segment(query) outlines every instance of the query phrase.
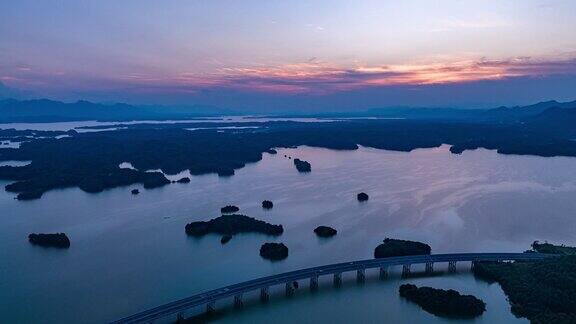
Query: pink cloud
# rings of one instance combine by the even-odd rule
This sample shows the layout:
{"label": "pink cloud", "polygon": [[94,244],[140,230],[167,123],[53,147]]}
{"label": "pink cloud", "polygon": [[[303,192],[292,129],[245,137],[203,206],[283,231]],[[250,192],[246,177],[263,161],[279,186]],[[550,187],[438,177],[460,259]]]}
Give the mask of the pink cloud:
{"label": "pink cloud", "polygon": [[102,91],[123,89],[127,91],[150,93],[155,92],[159,93],[166,92],[193,93],[222,89],[245,92],[279,93],[290,94],[317,94],[322,95],[359,89],[391,86],[428,85],[473,82],[487,80],[496,80],[514,77],[534,77],[564,74],[576,75],[576,59],[548,60],[538,60],[524,57],[505,60],[491,60],[485,59],[461,61],[449,63],[432,63],[372,66],[358,65],[351,67],[343,67],[315,60],[277,66],[261,66],[225,68],[209,73],[183,73],[176,75],[157,75],[142,72],[113,76],[96,76],[60,71],[47,71],[32,67],[26,69],[3,67],[0,71],[0,79],[22,88],[43,89],[57,89],[85,91],[91,90]]}

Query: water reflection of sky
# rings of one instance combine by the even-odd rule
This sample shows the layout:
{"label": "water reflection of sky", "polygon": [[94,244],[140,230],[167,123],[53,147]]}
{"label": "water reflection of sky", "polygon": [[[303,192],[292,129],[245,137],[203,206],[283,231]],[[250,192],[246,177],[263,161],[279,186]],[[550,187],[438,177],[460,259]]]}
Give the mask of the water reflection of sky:
{"label": "water reflection of sky", "polygon": [[[173,184],[155,190],[145,190],[139,185],[113,189],[97,194],[85,193],[76,188],[50,191],[37,201],[16,202],[12,193],[0,192],[0,261],[0,278],[6,278],[0,291],[0,308],[9,320],[68,322],[81,316],[88,322],[106,322],[126,314],[206,290],[261,276],[312,266],[372,257],[374,247],[386,237],[424,241],[430,244],[435,253],[476,251],[489,252],[526,250],[533,240],[546,240],[557,243],[575,244],[576,212],[576,159],[563,157],[551,158],[502,155],[482,149],[454,155],[445,146],[435,149],[421,149],[408,153],[362,148],[356,151],[338,151],[314,148],[282,149],[275,155],[265,153],[261,162],[249,164],[231,177],[222,178],[215,175],[192,176],[190,184]],[[219,208],[228,204],[238,205],[244,214],[285,226],[285,233],[277,238],[258,235],[239,235],[223,247],[216,235],[193,240],[184,234],[184,224],[196,220],[206,220],[219,215]],[[386,312],[390,318],[413,318],[417,321],[447,322],[434,317],[424,317],[409,305],[395,301],[390,303],[376,290],[366,289],[363,294],[352,294],[360,301],[349,306],[371,305]],[[445,283],[487,296],[490,314],[478,319],[479,323],[512,320],[506,304],[491,305],[505,302],[501,292],[478,287],[472,278]],[[71,237],[72,247],[66,251],[45,250],[30,246],[25,238],[31,232],[66,232]],[[266,241],[282,241],[290,248],[290,256],[284,262],[271,263],[259,258],[258,247]],[[329,241],[316,238],[312,231],[317,225],[328,225],[338,229],[338,235]],[[285,154],[304,159],[312,164],[312,173],[300,175]],[[320,320],[320,314],[297,308],[297,303],[277,311],[309,315],[309,319]],[[346,306],[327,297],[318,307],[326,310],[333,305]],[[356,194],[363,190],[371,196],[367,203],[357,203]],[[260,205],[263,199],[272,199],[275,208],[265,212]],[[366,312],[363,319],[378,322],[381,312]],[[261,318],[258,312],[242,318],[245,323]],[[142,192],[135,197],[129,193],[134,187]],[[331,295],[344,301],[350,295]],[[444,281],[429,281],[440,285]]]}

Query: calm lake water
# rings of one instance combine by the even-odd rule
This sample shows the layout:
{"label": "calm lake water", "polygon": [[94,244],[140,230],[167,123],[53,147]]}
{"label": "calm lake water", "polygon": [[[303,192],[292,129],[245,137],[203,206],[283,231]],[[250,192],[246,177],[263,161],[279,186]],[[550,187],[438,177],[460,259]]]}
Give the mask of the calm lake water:
{"label": "calm lake water", "polygon": [[[17,202],[12,194],[0,190],[0,323],[104,322],[206,290],[258,277],[305,267],[372,257],[374,247],[386,237],[424,241],[431,245],[434,253],[461,252],[522,252],[536,239],[576,245],[576,159],[497,155],[494,151],[477,150],[453,156],[445,145],[437,149],[422,149],[407,153],[362,148],[356,151],[341,151],[304,147],[280,150],[278,155],[264,154],[263,160],[240,169],[231,178],[220,178],[215,175],[193,176],[190,184],[173,184],[159,189],[145,190],[139,186],[119,188],[96,194],[85,193],[78,189],[57,190],[46,193],[39,201]],[[291,300],[277,295],[265,306],[249,306],[240,311],[226,310],[213,320],[220,323],[289,322],[315,323],[321,320],[337,323],[363,322],[454,323],[433,316],[398,297],[397,288],[403,282],[413,282],[475,294],[486,301],[488,311],[473,323],[528,322],[514,318],[499,286],[477,281],[463,268],[459,274],[404,280],[394,277],[386,281],[377,281],[375,272],[369,272],[366,284],[356,285],[352,273],[341,289],[334,289],[325,281],[316,295],[301,291]],[[286,232],[278,239],[254,234],[236,236],[224,247],[217,236],[207,236],[201,239],[188,238],[184,232],[184,224],[196,220],[205,220],[219,216],[219,208],[228,204],[239,205],[242,213],[284,226]],[[69,250],[46,249],[29,245],[27,235],[33,232],[66,232],[73,244]],[[287,260],[272,263],[260,258],[258,251],[261,244],[268,241],[282,241],[291,249]],[[309,174],[299,174],[284,154],[311,161],[313,171]],[[312,230],[319,225],[328,225],[338,229],[338,236],[328,240],[317,239]],[[355,195],[362,190],[370,195],[369,203],[357,203]],[[274,200],[274,209],[265,212],[260,205],[263,199]],[[129,191],[139,187],[142,194],[133,197]]]}

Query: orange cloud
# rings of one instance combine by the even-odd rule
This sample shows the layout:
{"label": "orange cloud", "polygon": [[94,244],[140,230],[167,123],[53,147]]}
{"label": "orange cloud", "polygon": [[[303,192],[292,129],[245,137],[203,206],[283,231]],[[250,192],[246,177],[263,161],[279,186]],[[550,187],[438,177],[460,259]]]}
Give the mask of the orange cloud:
{"label": "orange cloud", "polygon": [[535,76],[555,74],[576,73],[576,60],[572,59],[560,61],[538,61],[527,58],[519,58],[508,60],[482,60],[447,63],[415,64],[376,66],[367,66],[359,65],[353,68],[344,68],[316,61],[269,67],[265,66],[242,68],[224,68],[212,74],[202,75],[183,75],[174,80],[184,86],[187,84],[193,87],[222,87],[265,92],[308,93],[326,93],[351,90],[366,87],[374,87],[398,85],[422,85],[469,82],[524,76]]}

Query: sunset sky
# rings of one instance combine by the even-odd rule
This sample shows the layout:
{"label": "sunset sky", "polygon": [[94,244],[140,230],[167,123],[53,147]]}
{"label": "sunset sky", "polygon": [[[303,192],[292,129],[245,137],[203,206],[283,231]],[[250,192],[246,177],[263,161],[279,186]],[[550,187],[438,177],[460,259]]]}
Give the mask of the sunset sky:
{"label": "sunset sky", "polygon": [[316,111],[361,109],[395,106],[443,106],[471,108],[521,104],[553,99],[565,101],[576,99],[576,1],[570,0],[379,0],[268,1],[244,0],[173,0],[161,1],[139,0],[19,0],[0,2],[0,82],[20,95],[67,100],[85,99],[102,102],[125,102],[141,104],[203,104],[258,111]]}

